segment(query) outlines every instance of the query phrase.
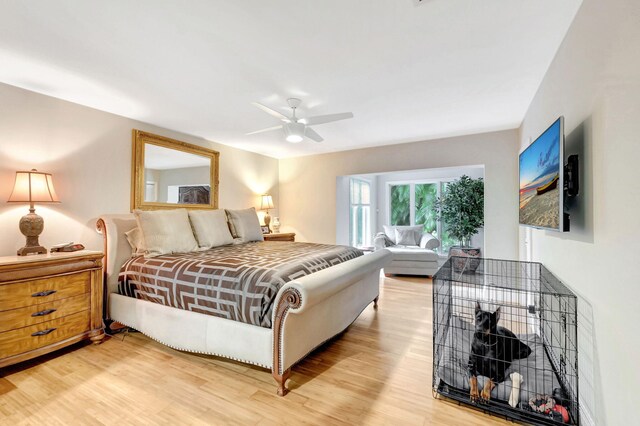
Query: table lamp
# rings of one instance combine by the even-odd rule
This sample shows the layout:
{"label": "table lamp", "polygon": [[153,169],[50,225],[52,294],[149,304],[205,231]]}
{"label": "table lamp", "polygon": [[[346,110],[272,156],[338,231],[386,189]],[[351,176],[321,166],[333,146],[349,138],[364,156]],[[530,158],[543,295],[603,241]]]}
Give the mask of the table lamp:
{"label": "table lamp", "polygon": [[35,213],[34,203],[55,203],[59,202],[52,183],[52,175],[48,173],[38,172],[35,168],[30,171],[17,171],[13,190],[7,202],[16,203],[30,203],[29,214],[22,217],[19,223],[19,229],[26,238],[26,245],[17,251],[17,256],[22,256],[32,254],[46,254],[46,248],[40,246],[38,239],[44,228],[44,223],[43,218]]}
{"label": "table lamp", "polygon": [[272,197],[271,195],[266,195],[266,194],[261,196],[261,206],[260,210],[266,210],[266,213],[264,217],[264,222],[265,226],[269,229],[269,233],[271,233],[270,225],[271,219],[268,210],[274,208]]}

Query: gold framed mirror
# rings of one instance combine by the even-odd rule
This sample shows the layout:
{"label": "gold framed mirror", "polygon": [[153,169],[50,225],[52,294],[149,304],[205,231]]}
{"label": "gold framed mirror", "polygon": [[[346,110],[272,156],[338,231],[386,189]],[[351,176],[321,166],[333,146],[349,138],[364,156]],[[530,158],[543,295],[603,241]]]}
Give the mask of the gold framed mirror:
{"label": "gold framed mirror", "polygon": [[149,210],[182,208],[195,209],[214,209],[218,207],[219,152],[199,146],[134,129],[133,133],[131,209]]}

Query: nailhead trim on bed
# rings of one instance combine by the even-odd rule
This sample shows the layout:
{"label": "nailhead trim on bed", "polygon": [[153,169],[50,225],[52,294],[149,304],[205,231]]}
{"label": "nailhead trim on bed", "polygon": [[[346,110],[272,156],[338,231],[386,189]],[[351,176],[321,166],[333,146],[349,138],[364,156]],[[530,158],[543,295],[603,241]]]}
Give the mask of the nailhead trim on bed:
{"label": "nailhead trim on bed", "polygon": [[231,359],[236,361],[261,367],[271,370],[271,367],[262,364],[247,360],[240,359],[233,357],[217,353],[211,352],[198,351],[194,350],[186,349],[174,346],[164,342],[154,337],[142,332],[127,324],[119,321],[122,324],[143,334],[155,341],[175,350],[183,351],[185,352],[202,354],[215,356],[223,358]]}

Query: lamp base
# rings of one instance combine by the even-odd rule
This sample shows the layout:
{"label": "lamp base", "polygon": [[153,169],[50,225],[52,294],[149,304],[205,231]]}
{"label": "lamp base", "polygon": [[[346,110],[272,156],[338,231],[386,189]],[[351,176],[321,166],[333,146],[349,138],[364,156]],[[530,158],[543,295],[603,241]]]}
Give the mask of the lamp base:
{"label": "lamp base", "polygon": [[39,246],[26,246],[21,248],[17,250],[17,255],[20,256],[24,256],[34,254],[45,254],[47,253],[47,249],[45,247],[41,246],[37,245]]}
{"label": "lamp base", "polygon": [[19,223],[20,230],[26,238],[26,245],[17,251],[17,256],[24,256],[32,254],[46,254],[47,252],[46,248],[40,245],[38,239],[39,235],[42,233],[44,226],[43,218],[35,213],[35,209],[31,206],[30,213],[22,217]]}
{"label": "lamp base", "polygon": [[271,233],[272,233],[270,226],[271,218],[268,212],[269,211],[267,211],[264,217],[264,223],[267,228],[268,228],[270,234]]}

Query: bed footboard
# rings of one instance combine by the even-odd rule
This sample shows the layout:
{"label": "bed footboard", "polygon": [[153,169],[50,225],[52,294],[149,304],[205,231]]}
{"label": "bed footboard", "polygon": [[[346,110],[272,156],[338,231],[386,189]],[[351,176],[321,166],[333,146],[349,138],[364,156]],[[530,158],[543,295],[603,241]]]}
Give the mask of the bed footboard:
{"label": "bed footboard", "polygon": [[273,314],[273,363],[272,374],[278,385],[277,394],[283,396],[287,392],[286,381],[290,375],[292,366],[316,348],[343,331],[354,321],[367,306],[373,302],[376,307],[379,293],[380,270],[390,261],[391,255],[387,250],[381,250],[312,274],[288,283],[280,290]]}

